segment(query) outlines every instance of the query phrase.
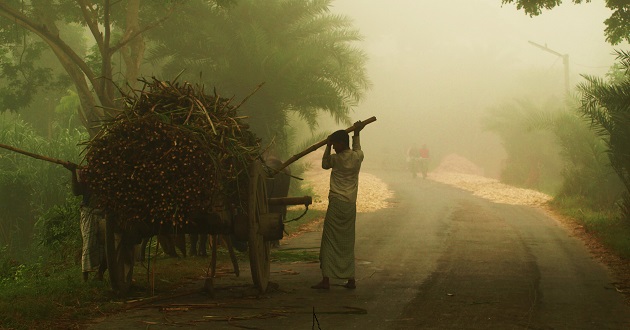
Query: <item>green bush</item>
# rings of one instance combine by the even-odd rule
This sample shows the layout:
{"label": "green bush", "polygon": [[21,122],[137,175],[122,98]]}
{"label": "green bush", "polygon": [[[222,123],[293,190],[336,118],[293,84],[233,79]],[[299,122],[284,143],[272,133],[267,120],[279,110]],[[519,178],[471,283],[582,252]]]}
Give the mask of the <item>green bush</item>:
{"label": "green bush", "polygon": [[[45,224],[50,218],[52,208],[59,205],[64,205],[70,197],[70,172],[61,166],[0,148],[0,198],[10,206],[0,210],[0,246],[5,246],[7,253],[18,259],[29,259],[39,244],[35,237],[42,239],[42,234],[35,231],[39,228],[53,228]],[[79,142],[88,138],[84,130],[63,128],[53,124],[54,133],[51,139],[46,139],[39,135],[17,115],[3,112],[0,116],[0,143],[30,152],[53,158],[79,163],[82,148],[78,146]]]}
{"label": "green bush", "polygon": [[[630,147],[630,107],[628,103],[628,96],[630,92],[630,53],[623,51],[617,51],[617,60],[619,65],[611,68],[611,72],[606,79],[592,76],[584,76],[586,82],[581,83],[577,86],[581,96],[581,102],[579,110],[590,122],[594,130],[604,141],[611,168],[615,171],[620,181],[624,185],[625,195],[630,194],[630,155],[628,151]],[[630,198],[626,197],[621,199],[622,207],[622,216],[630,226]]]}
{"label": "green bush", "polygon": [[484,129],[496,133],[501,139],[507,155],[501,175],[502,182],[516,186],[535,189],[555,194],[561,183],[562,160],[559,156],[559,148],[555,141],[554,135],[550,132],[536,127],[539,117],[556,110],[557,104],[552,100],[540,106],[529,100],[519,100],[511,102],[507,102],[489,110],[482,122]]}
{"label": "green bush", "polygon": [[82,245],[82,239],[80,231],[80,221],[79,202],[77,198],[69,197],[64,204],[54,206],[41,215],[36,225],[36,237],[35,241],[38,245],[39,254],[51,257],[51,262],[61,262],[78,261],[81,253]]}
{"label": "green bush", "polygon": [[584,226],[585,230],[591,233],[595,236],[605,245],[613,250],[622,257],[630,258],[630,226],[621,216],[621,210],[616,206],[612,206],[606,209],[602,208],[596,209],[591,208],[585,197],[581,196],[562,196],[554,198],[551,205],[561,213],[574,219]]}

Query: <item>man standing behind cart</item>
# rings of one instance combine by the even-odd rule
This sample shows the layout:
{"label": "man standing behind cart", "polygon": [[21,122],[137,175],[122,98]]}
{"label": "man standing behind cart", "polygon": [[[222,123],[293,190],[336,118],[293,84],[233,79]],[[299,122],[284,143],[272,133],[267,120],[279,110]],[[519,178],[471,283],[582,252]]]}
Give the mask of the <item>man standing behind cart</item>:
{"label": "man standing behind cart", "polygon": [[76,164],[68,163],[65,167],[72,172],[72,189],[74,196],[83,196],[80,208],[80,225],[83,243],[82,250],[82,258],[81,262],[83,278],[84,282],[88,280],[89,273],[96,271],[96,279],[103,280],[103,274],[106,268],[104,245],[105,227],[105,219],[103,211],[95,208],[91,204],[91,193],[85,180],[84,175],[84,170],[78,168]]}
{"label": "man standing behind cart", "polygon": [[[345,130],[336,131],[328,137],[327,144],[322,160],[322,169],[331,169],[329,197],[329,203],[325,218],[320,251],[320,267],[322,271],[323,278],[321,282],[313,286],[314,289],[330,289],[330,278],[347,279],[347,283],[342,286],[351,289],[356,288],[355,277],[355,260],[354,256],[356,209],[359,173],[364,156],[360,146],[359,133],[364,125],[359,121],[354,124],[355,129],[353,139],[352,149],[349,148],[349,136]],[[335,154],[331,156],[331,147],[335,150]]]}

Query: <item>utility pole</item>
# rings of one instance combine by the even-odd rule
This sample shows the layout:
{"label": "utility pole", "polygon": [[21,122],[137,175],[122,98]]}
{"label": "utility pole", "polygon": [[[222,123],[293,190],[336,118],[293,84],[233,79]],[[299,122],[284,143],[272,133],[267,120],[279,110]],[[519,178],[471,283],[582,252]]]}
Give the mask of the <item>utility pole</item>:
{"label": "utility pole", "polygon": [[531,44],[543,50],[553,54],[562,58],[564,67],[565,92],[567,96],[569,93],[569,55],[567,54],[562,54],[547,47],[546,45],[544,46],[531,41],[527,41]]}

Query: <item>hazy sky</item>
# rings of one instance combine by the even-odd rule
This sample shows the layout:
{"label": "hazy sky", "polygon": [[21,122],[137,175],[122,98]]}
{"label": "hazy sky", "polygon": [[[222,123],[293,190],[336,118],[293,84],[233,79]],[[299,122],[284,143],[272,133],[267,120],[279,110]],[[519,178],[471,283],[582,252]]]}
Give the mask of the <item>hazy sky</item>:
{"label": "hazy sky", "polygon": [[546,98],[555,93],[561,97],[564,87],[563,63],[561,58],[531,45],[528,41],[544,45],[570,57],[570,84],[575,85],[580,79],[579,74],[603,75],[614,61],[613,50],[626,45],[613,47],[605,42],[603,21],[611,15],[603,0],[594,0],[591,4],[574,5],[568,0],[561,6],[532,19],[513,5],[502,5],[500,0],[335,0],[331,11],[351,18],[364,37],[361,47],[370,57],[367,67],[373,86],[353,116],[356,120],[376,115],[379,121],[365,131],[366,148],[377,145],[376,151],[382,153],[385,148],[406,149],[410,143],[426,143],[447,153],[470,148],[472,144],[482,152],[494,152],[501,146],[489,136],[478,129],[478,118],[487,108],[508,100],[521,97]]}

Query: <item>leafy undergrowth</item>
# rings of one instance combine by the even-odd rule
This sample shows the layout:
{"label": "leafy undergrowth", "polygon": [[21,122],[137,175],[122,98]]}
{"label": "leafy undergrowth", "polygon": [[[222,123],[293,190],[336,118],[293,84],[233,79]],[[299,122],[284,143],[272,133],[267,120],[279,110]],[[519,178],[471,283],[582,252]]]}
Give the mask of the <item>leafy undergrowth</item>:
{"label": "leafy undergrowth", "polygon": [[305,211],[303,206],[299,206],[294,209],[287,212],[285,226],[285,237],[288,232],[288,235],[299,234],[303,227],[321,218],[325,215],[325,211],[317,210],[308,210],[305,214],[304,211]]}
{"label": "leafy undergrowth", "polygon": [[[126,298],[116,297],[111,290],[107,272],[103,281],[93,280],[92,274],[89,281],[83,282],[81,278],[81,270],[79,265],[58,265],[54,267],[38,265],[27,267],[18,267],[12,276],[0,279],[0,329],[58,329],[81,328],[90,320],[119,312],[125,309],[125,301],[159,295],[167,295],[205,278],[210,270],[210,257],[171,258],[159,253],[157,257],[152,250],[153,257],[143,262],[137,262],[134,268],[134,284],[130,293]],[[272,262],[312,262],[318,260],[318,255],[313,252],[298,250],[282,251],[271,249],[271,258]],[[286,225],[285,232],[298,236],[305,226],[321,217],[323,212],[311,210],[303,217]],[[228,251],[220,246],[217,257],[217,272],[232,272],[232,266]],[[239,265],[248,265],[249,261],[247,252],[236,252]],[[292,220],[303,213],[303,209],[288,212],[287,218]]]}
{"label": "leafy undergrowth", "polygon": [[271,252],[271,258],[272,262],[314,262],[319,261],[319,255],[317,252],[300,250],[277,250]]}
{"label": "leafy undergrowth", "polygon": [[5,279],[0,282],[0,328],[13,329],[66,329],[85,320],[113,312],[121,307],[113,300],[107,283],[96,281],[82,282],[80,267],[76,266],[58,270],[45,276],[32,276],[25,274],[18,278]]}
{"label": "leafy undergrowth", "polygon": [[596,237],[605,246],[621,257],[630,260],[630,224],[621,219],[617,210],[594,210],[584,206],[585,204],[573,199],[556,199],[551,204],[552,207],[563,215],[569,217],[579,224],[583,226],[585,231]]}

